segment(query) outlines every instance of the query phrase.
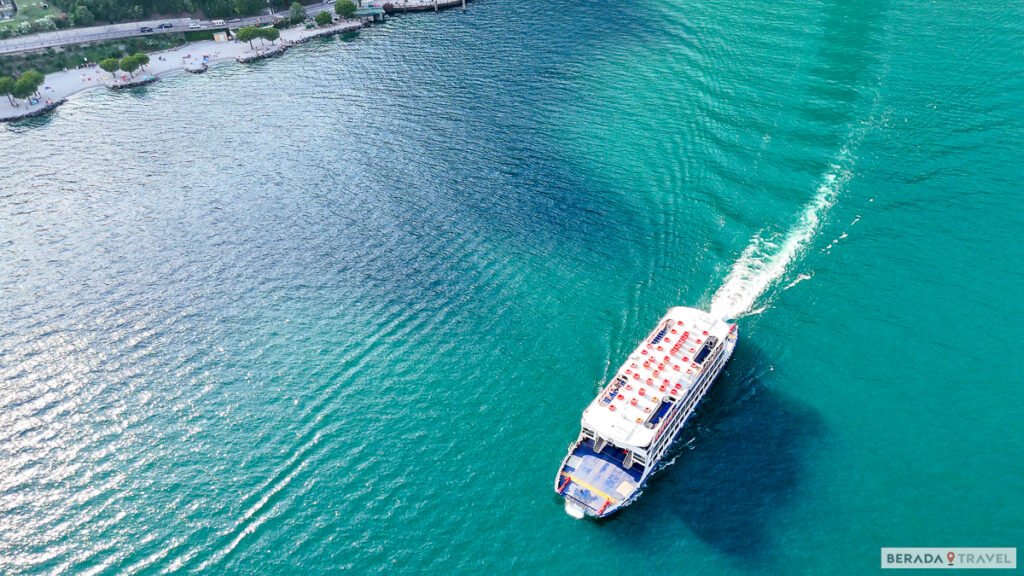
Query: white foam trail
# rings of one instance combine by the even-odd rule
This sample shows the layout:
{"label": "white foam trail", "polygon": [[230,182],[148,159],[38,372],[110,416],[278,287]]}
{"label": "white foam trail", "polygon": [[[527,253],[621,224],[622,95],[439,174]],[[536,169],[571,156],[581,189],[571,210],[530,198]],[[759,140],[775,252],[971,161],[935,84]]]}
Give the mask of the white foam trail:
{"label": "white foam trail", "polygon": [[851,177],[851,155],[848,148],[844,147],[823,177],[814,197],[804,208],[797,223],[784,235],[777,233],[766,237],[761,231],[753,237],[750,243],[733,266],[722,285],[712,298],[710,310],[713,315],[727,319],[735,319],[750,312],[759,297],[774,283],[782,277],[791,263],[815,235],[825,214],[836,202],[839,192]]}
{"label": "white foam trail", "polygon": [[795,286],[801,282],[812,278],[813,274],[799,274],[796,278],[784,287],[783,290],[787,290]]}

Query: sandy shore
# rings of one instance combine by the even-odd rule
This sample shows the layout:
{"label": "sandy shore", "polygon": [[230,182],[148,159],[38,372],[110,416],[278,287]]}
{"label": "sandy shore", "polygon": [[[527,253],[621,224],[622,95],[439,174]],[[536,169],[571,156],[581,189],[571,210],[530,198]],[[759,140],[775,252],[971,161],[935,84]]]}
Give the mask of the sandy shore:
{"label": "sandy shore", "polygon": [[[190,67],[197,67],[204,63],[211,64],[256,56],[277,48],[269,43],[263,45],[258,41],[253,42],[253,48],[247,43],[231,41],[220,43],[210,40],[185,44],[180,47],[150,54],[150,62],[145,69],[134,74],[136,79],[147,75],[157,77],[182,71]],[[36,104],[28,105],[24,100],[17,100],[17,106],[12,106],[7,98],[0,98],[0,120],[8,120],[38,113],[43,109],[76,94],[92,89],[103,87],[112,87],[120,83],[132,81],[127,74],[118,73],[116,77],[96,67],[77,69],[48,74],[40,91],[41,97]],[[276,44],[290,45],[300,43],[313,37],[356,30],[363,26],[363,21],[347,20],[322,28],[308,30],[303,27],[292,28],[281,31],[281,38]]]}

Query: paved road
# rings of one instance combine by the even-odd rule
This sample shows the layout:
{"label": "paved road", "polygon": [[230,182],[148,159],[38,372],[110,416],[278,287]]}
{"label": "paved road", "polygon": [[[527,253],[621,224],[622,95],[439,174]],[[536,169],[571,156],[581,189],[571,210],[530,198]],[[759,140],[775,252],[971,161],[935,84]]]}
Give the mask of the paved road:
{"label": "paved road", "polygon": [[[210,21],[185,18],[154,20],[62,30],[0,40],[0,55],[74,44],[140,36],[147,36],[166,33],[180,33],[189,30],[189,25],[195,23],[206,29],[216,28]],[[237,28],[242,26],[271,23],[275,17],[287,17],[286,11],[273,16],[267,15],[231,20],[226,24],[232,28]],[[312,16],[324,10],[333,13],[333,3],[324,3],[306,6],[307,14]],[[172,23],[173,29],[158,29],[161,23]],[[152,28],[154,32],[141,32],[144,27]]]}

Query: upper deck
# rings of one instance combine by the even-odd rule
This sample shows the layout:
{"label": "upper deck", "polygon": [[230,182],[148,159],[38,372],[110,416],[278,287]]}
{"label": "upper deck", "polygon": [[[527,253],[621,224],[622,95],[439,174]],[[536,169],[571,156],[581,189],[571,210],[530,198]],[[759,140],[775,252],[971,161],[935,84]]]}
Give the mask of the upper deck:
{"label": "upper deck", "polygon": [[673,404],[688,393],[709,363],[705,361],[718,343],[727,341],[734,326],[698,309],[674,306],[658,323],[652,331],[630,355],[604,389],[584,411],[582,424],[599,436],[621,447],[642,449],[651,445],[668,422],[664,417]]}

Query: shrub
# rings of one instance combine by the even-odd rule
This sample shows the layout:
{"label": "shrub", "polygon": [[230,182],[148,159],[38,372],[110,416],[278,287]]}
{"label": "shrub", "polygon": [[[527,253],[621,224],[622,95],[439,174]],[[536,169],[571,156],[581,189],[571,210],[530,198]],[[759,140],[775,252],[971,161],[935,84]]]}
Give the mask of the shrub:
{"label": "shrub", "polygon": [[95,22],[95,18],[92,12],[85,6],[80,5],[75,9],[74,16],[74,22],[76,26],[92,26]]}
{"label": "shrub", "polygon": [[335,12],[340,16],[344,18],[349,18],[356,12],[357,8],[355,4],[352,0],[336,0],[334,7]]}
{"label": "shrub", "polygon": [[35,20],[31,23],[31,29],[37,32],[52,31],[57,29],[57,27],[52,16],[46,16],[46,17]]}

